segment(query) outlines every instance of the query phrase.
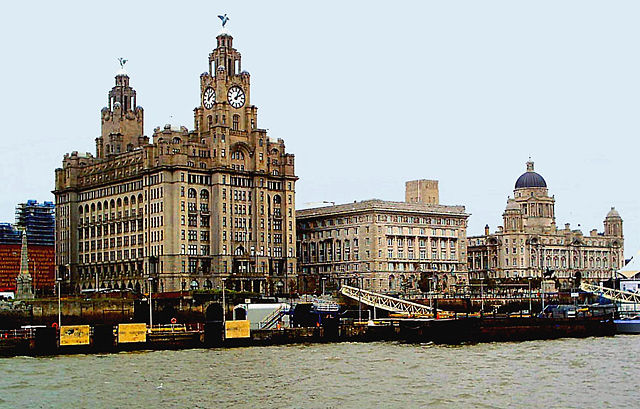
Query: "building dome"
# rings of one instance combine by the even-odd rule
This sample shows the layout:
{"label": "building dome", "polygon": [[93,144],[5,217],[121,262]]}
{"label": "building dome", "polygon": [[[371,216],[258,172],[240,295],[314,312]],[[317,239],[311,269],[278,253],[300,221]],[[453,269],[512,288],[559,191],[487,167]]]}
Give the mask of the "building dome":
{"label": "building dome", "polygon": [[546,188],[547,184],[542,176],[534,171],[534,163],[531,161],[527,161],[527,171],[520,176],[517,180],[515,185],[515,189],[528,188]]}
{"label": "building dome", "polygon": [[608,219],[611,218],[621,218],[621,217],[615,208],[616,207],[611,207],[611,209],[607,214],[606,218]]}

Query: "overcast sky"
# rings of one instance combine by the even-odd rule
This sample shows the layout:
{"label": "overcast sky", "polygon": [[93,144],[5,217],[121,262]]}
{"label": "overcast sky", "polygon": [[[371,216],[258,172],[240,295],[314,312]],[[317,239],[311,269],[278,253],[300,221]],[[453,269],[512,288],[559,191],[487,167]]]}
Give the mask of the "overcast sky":
{"label": "overcast sky", "polygon": [[118,68],[117,57],[129,58],[127,68],[140,105],[145,108],[145,134],[169,122],[193,127],[193,108],[199,104],[199,79],[220,28],[217,14],[228,13],[235,46],[243,55],[242,67],[251,73],[252,101],[259,109],[259,127],[269,129],[269,136],[284,139],[289,152],[296,154],[297,206],[325,200],[340,203],[366,199],[404,200],[404,181],[418,178],[439,179],[441,204],[463,204],[471,215],[468,235],[480,234],[487,223],[493,231],[502,221],[502,212],[529,155],[556,199],[557,225],[603,230],[602,221],[612,205],[623,216],[627,258],[640,248],[640,194],[638,190],[640,87],[640,1],[521,1],[355,2],[246,1],[207,1],[11,2],[3,6],[0,113],[4,152],[1,164],[0,221],[13,222],[15,204],[28,199],[53,200],[54,171],[65,153],[73,150],[95,152],[95,138],[100,134],[100,113]]}

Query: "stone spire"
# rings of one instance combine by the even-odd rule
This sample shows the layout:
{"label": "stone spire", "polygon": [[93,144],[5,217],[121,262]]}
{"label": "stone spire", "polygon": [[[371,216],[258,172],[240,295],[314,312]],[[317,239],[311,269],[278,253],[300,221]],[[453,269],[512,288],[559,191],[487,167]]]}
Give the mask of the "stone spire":
{"label": "stone spire", "polygon": [[26,227],[22,232],[21,256],[20,267],[20,271],[16,280],[16,290],[15,299],[33,299],[34,295],[32,285],[32,278],[30,275],[28,265],[28,256],[27,233]]}

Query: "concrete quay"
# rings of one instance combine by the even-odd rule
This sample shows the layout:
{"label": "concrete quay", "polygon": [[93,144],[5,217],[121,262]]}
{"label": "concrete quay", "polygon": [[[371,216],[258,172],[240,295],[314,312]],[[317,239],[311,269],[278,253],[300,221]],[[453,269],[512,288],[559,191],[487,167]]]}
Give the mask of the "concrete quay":
{"label": "concrete quay", "polygon": [[124,340],[118,333],[118,326],[107,325],[79,326],[74,331],[83,332],[82,326],[88,328],[85,339],[76,344],[62,341],[75,328],[63,326],[64,336],[57,328],[45,327],[0,332],[0,356],[27,355],[48,355],[78,353],[106,353],[133,350],[149,350],[276,345],[300,343],[349,342],[370,342],[391,341],[411,343],[425,343],[450,344],[553,339],[567,337],[615,336],[615,327],[612,316],[594,317],[561,318],[511,317],[463,317],[447,319],[389,318],[366,322],[327,320],[321,326],[285,328],[252,331],[247,338],[223,338],[222,322],[211,322],[190,325],[178,324],[156,326],[150,331],[145,324],[127,324],[142,326],[137,339]]}

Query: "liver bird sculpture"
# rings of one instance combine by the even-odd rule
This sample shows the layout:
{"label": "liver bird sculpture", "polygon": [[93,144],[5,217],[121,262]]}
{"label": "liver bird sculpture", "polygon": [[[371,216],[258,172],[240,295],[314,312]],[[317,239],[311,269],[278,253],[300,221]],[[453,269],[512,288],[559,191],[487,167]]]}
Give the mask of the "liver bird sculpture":
{"label": "liver bird sculpture", "polygon": [[228,19],[227,14],[223,14],[225,15],[218,15],[219,20],[220,19],[222,23],[222,27],[224,28],[226,24],[229,21],[229,17]]}

